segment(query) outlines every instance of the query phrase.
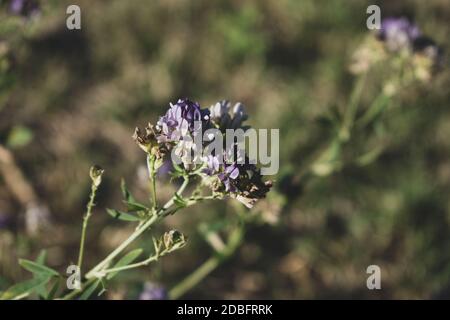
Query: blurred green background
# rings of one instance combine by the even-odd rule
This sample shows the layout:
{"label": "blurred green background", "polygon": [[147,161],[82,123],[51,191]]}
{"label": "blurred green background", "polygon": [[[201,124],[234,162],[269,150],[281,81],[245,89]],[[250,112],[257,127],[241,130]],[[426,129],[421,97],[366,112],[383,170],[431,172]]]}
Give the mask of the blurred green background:
{"label": "blurred green background", "polygon": [[[35,258],[41,248],[48,248],[49,265],[61,271],[76,260],[81,222],[89,191],[89,167],[94,163],[102,166],[106,172],[88,234],[86,265],[93,266],[131,231],[132,227],[111,220],[105,211],[106,207],[121,208],[119,183],[122,176],[140,199],[146,198],[144,155],[131,138],[134,128],[155,120],[165,111],[169,102],[187,96],[206,107],[221,99],[244,102],[255,128],[280,128],[280,168],[271,197],[260,206],[269,222],[250,226],[243,245],[234,256],[189,293],[186,298],[256,298],[279,299],[322,298],[450,298],[450,109],[449,72],[445,70],[429,83],[404,90],[383,116],[381,125],[346,147],[343,157],[350,159],[363,148],[368,151],[383,143],[383,150],[377,159],[364,166],[349,161],[341,170],[326,177],[303,180],[301,174],[310,159],[335,134],[325,118],[345,106],[355,80],[347,69],[351,54],[369,32],[366,27],[366,6],[376,3],[381,6],[383,16],[402,14],[413,17],[423,31],[446,48],[448,44],[450,4],[447,0],[413,1],[319,1],[315,0],[207,1],[146,1],[142,0],[78,1],[41,1],[41,12],[30,19],[9,15],[5,0],[0,10],[0,43],[7,43],[9,64],[0,82],[0,143],[11,151],[32,192],[16,190],[0,174],[0,214],[5,222],[0,229],[0,290],[29,276],[18,268],[17,257]],[[155,233],[175,227],[190,237],[187,247],[144,270],[122,274],[109,287],[105,297],[111,299],[136,298],[146,281],[154,281],[170,288],[209,257],[210,251],[197,232],[199,224],[235,213],[232,201],[204,204],[171,217]],[[82,8],[82,30],[69,32],[65,25],[67,4],[76,4]],[[367,290],[366,285],[366,267],[373,264],[380,265],[382,272],[382,290]],[[25,214],[30,197],[42,205],[35,221]],[[377,87],[370,78],[362,99],[366,103],[377,94]],[[161,180],[162,198],[172,190],[168,182]],[[149,234],[140,244],[151,248]],[[373,138],[375,130],[382,130],[382,138]]]}

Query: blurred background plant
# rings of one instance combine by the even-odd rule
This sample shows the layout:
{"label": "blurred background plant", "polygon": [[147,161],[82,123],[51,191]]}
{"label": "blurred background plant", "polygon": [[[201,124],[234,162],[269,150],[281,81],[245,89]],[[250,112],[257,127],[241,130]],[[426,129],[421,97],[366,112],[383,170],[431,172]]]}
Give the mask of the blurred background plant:
{"label": "blurred background plant", "polygon": [[[450,8],[447,0],[413,1],[315,1],[311,0],[251,1],[76,1],[82,12],[82,31],[68,31],[65,26],[65,8],[74,1],[4,1],[0,1],[0,242],[0,291],[28,276],[17,267],[17,257],[37,258],[40,248],[48,247],[47,262],[52,268],[62,271],[77,258],[80,226],[90,182],[85,173],[96,162],[113,174],[105,176],[89,226],[84,263],[91,266],[130,234],[130,228],[111,221],[102,207],[119,207],[120,177],[124,177],[136,197],[145,197],[148,185],[145,163],[130,137],[136,124],[143,125],[163,112],[174,97],[190,96],[208,106],[221,97],[246,103],[252,126],[260,128],[280,128],[280,174],[268,199],[257,206],[259,223],[251,224],[237,253],[184,296],[194,298],[450,298],[450,200],[450,149],[449,72],[444,59],[443,71],[424,81],[415,81],[401,87],[383,108],[361,124],[355,120],[363,118],[395,69],[383,62],[360,81],[355,76],[355,54],[375,36],[366,29],[367,5],[379,4],[383,16],[407,16],[446,50],[448,43]],[[105,294],[107,299],[142,298],[157,283],[172,288],[211,257],[203,227],[236,217],[236,213],[253,214],[230,201],[223,205],[202,204],[186,214],[171,216],[159,230],[182,229],[190,241],[184,249],[169,256],[152,268],[118,275]],[[366,290],[366,267],[375,263],[382,268],[382,291]],[[162,174],[160,191],[168,198],[173,191]],[[354,99],[359,99],[349,117],[345,114]],[[342,129],[341,123],[352,123],[350,133]],[[140,240],[151,245],[151,238]]]}

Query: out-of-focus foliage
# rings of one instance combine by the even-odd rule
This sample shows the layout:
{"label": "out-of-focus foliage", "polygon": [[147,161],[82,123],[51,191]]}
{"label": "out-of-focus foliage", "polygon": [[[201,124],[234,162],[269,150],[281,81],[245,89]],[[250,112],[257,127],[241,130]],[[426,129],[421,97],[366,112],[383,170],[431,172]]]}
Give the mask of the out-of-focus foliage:
{"label": "out-of-focus foliage", "polygon": [[[51,214],[46,231],[32,236],[26,233],[24,209],[0,178],[0,290],[28,275],[18,273],[17,257],[37,257],[40,248],[48,247],[48,264],[61,271],[76,259],[80,225],[90,184],[85,174],[93,162],[106,169],[86,246],[85,265],[96,262],[125,238],[130,229],[111,221],[102,207],[120,207],[119,179],[123,176],[136,195],[146,195],[145,160],[131,138],[134,126],[144,125],[166,109],[169,102],[187,96],[206,106],[221,98],[244,102],[252,116],[251,123],[260,128],[280,128],[280,172],[274,185],[275,191],[259,208],[271,226],[261,223],[251,227],[238,254],[188,294],[192,298],[450,298],[450,143],[450,74],[446,69],[426,85],[414,85],[402,91],[379,121],[347,144],[342,155],[343,159],[356,159],[361,151],[381,150],[369,161],[345,161],[341,170],[328,177],[309,179],[302,174],[315,152],[326,146],[335,134],[333,121],[345,106],[355,79],[348,70],[352,53],[367,35],[365,8],[374,1],[316,1],[312,0],[250,1],[95,1],[41,1],[40,13],[29,17],[10,15],[7,1],[0,1],[0,142],[13,150],[16,160],[41,200],[49,206]],[[190,241],[184,250],[145,270],[118,276],[115,284],[107,292],[107,298],[136,298],[146,282],[158,282],[170,288],[208,257],[208,248],[201,240],[200,223],[228,218],[235,213],[232,201],[214,207],[208,204],[168,219],[167,224],[189,236]],[[405,1],[379,1],[383,16],[399,14],[412,16],[421,29],[448,49],[450,6],[447,0]],[[82,30],[70,31],[65,28],[66,6],[75,2],[81,6]],[[371,291],[366,288],[366,267],[373,263],[382,268],[382,291]],[[384,74],[370,74],[362,96],[362,104],[368,105],[377,94]]]}

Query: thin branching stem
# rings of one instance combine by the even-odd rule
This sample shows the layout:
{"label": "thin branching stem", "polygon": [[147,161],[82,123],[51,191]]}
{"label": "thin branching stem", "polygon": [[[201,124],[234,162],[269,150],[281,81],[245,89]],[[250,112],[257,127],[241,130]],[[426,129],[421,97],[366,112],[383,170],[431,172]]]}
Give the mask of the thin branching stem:
{"label": "thin branching stem", "polygon": [[355,85],[351,94],[349,102],[345,110],[341,129],[339,133],[339,138],[344,142],[348,141],[350,137],[350,133],[352,129],[357,111],[367,76],[367,73],[363,73],[358,79]]}
{"label": "thin branching stem", "polygon": [[83,218],[82,232],[81,235],[79,253],[78,258],[78,262],[77,264],[79,269],[81,270],[83,259],[85,243],[87,226],[90,218],[92,214],[92,209],[95,205],[95,202],[94,204],[97,189],[97,185],[93,182],[91,186],[91,191],[89,201],[87,205],[87,209],[86,213]]}
{"label": "thin branching stem", "polygon": [[383,112],[383,111],[388,104],[390,100],[390,96],[382,92],[382,93],[377,96],[377,97],[366,111],[357,122],[357,125],[363,127],[367,126],[370,122]]}
{"label": "thin branching stem", "polygon": [[167,254],[182,248],[182,246],[178,246],[170,250],[166,250],[159,253],[156,253],[148,258],[142,261],[135,263],[119,267],[116,267],[108,269],[102,270],[100,274],[105,275],[109,273],[113,273],[136,268],[146,266],[152,262],[156,261],[161,257],[165,256]]}
{"label": "thin branching stem", "polygon": [[[95,277],[97,272],[104,268],[108,266],[110,262],[122,252],[122,251],[145,231],[156,222],[159,218],[163,216],[164,211],[168,210],[174,203],[176,197],[174,195],[157,213],[150,216],[150,218],[137,228],[136,228],[134,232],[112,252],[102,261],[86,274],[86,278],[90,278]],[[187,186],[190,178],[186,177],[182,185],[175,194],[181,195]]]}

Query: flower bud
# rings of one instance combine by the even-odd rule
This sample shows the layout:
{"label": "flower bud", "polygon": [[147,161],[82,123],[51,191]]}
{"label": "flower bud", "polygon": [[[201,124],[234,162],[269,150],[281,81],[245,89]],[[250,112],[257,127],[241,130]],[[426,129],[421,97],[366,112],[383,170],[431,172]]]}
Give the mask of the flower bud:
{"label": "flower bud", "polygon": [[155,127],[150,123],[142,130],[139,128],[137,126],[133,135],[133,138],[141,149],[147,153],[153,155],[158,159],[162,158],[164,153],[163,146],[158,144],[156,137]]}
{"label": "flower bud", "polygon": [[164,245],[167,250],[173,250],[185,245],[186,241],[185,235],[176,230],[172,230],[170,231],[165,233],[163,237],[163,239]]}
{"label": "flower bud", "polygon": [[90,168],[90,176],[95,187],[97,187],[101,184],[102,178],[104,171],[102,168],[96,165],[95,165]]}

